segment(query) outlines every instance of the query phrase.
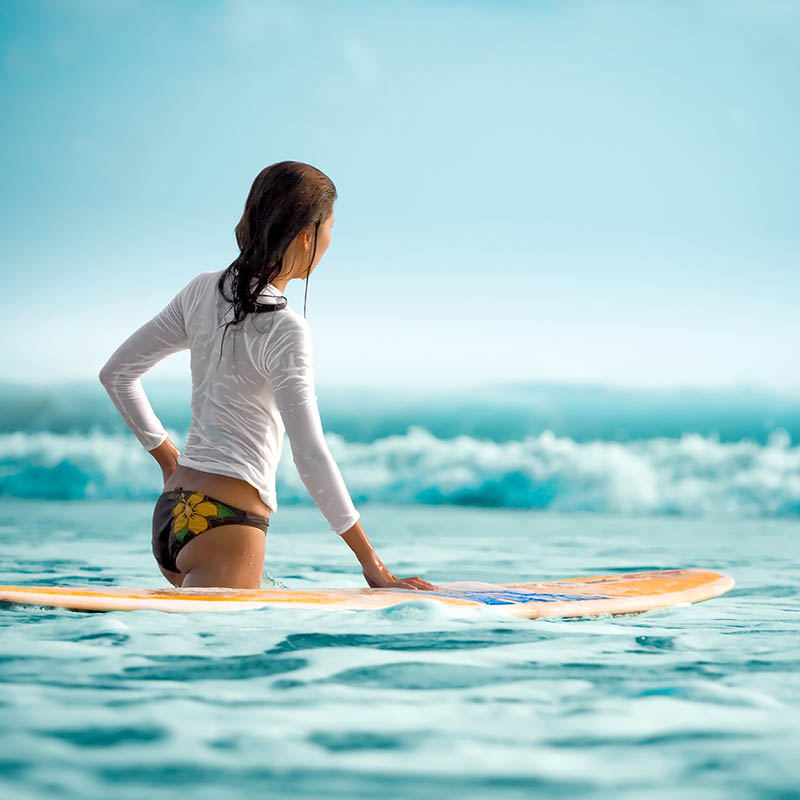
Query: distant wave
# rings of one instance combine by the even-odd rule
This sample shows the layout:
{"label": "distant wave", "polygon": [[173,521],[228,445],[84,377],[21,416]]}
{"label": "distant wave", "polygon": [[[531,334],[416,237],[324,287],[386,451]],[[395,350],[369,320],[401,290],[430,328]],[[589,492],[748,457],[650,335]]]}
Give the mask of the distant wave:
{"label": "distant wave", "polygon": [[[597,440],[623,442],[664,437],[675,439],[688,432],[717,437],[724,443],[750,439],[765,445],[772,430],[786,429],[794,441],[800,441],[800,397],[784,397],[757,390],[638,390],[540,384],[477,387],[473,390],[425,391],[413,386],[405,390],[320,390],[320,405],[325,431],[343,436],[349,442],[368,443],[395,435],[405,435],[410,426],[417,426],[444,440],[462,435],[504,443],[518,442],[546,431],[584,443]],[[0,381],[0,433],[115,434],[128,434],[128,428],[98,381],[33,386]],[[164,426],[185,433],[190,425],[190,384],[146,383],[147,394]]]}
{"label": "distant wave", "polygon": [[[730,443],[692,433],[676,439],[658,438],[628,442],[597,441],[579,442],[549,432],[504,443],[462,435],[449,439],[437,438],[423,428],[411,426],[404,435],[392,435],[367,443],[352,443],[335,434],[328,434],[328,443],[356,503],[370,501],[651,514],[779,516],[800,515],[800,446],[793,446],[786,431],[774,431],[765,445],[749,440]],[[88,434],[20,433],[0,434],[0,494],[26,498],[59,499],[106,498],[154,499],[160,491],[160,473],[154,461],[129,434],[108,434],[96,430]],[[288,442],[278,472],[278,495],[280,504],[311,502],[293,466]],[[171,437],[180,447],[182,435],[170,430]]]}

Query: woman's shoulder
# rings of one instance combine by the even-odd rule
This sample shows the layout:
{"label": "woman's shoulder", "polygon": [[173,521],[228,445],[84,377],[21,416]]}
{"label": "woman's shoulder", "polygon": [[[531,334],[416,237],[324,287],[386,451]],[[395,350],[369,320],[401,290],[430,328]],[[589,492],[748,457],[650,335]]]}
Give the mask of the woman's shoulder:
{"label": "woman's shoulder", "polygon": [[312,343],[310,326],[306,319],[286,305],[281,311],[270,312],[274,317],[267,329],[263,338],[263,360],[269,371],[281,364],[296,365],[301,361],[312,357]]}
{"label": "woman's shoulder", "polygon": [[270,326],[274,334],[277,334],[277,338],[283,339],[287,338],[299,341],[305,341],[310,339],[311,333],[310,325],[306,319],[288,305],[282,309],[274,312],[269,312],[274,314],[274,325]]}
{"label": "woman's shoulder", "polygon": [[182,297],[192,296],[198,291],[202,292],[209,283],[215,283],[224,270],[214,270],[210,271],[204,271],[196,274],[185,283],[178,293]]}

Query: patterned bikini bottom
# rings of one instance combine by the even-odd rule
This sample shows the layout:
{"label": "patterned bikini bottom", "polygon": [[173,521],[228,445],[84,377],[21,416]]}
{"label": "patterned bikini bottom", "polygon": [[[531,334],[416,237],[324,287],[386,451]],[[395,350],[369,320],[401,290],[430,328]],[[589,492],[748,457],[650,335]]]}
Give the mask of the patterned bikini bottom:
{"label": "patterned bikini bottom", "polygon": [[155,504],[152,529],[152,552],[157,561],[166,571],[179,572],[176,562],[178,552],[196,536],[216,526],[235,524],[256,527],[266,534],[269,523],[269,517],[250,512],[222,502],[203,493],[179,487],[161,494]]}

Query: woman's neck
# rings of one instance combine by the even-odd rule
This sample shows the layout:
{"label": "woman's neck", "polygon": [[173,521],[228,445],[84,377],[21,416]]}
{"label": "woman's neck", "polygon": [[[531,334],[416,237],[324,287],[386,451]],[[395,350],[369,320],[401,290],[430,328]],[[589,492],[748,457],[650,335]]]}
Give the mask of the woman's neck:
{"label": "woman's neck", "polygon": [[285,290],[286,286],[290,278],[286,277],[279,277],[269,283],[277,289],[282,295]]}

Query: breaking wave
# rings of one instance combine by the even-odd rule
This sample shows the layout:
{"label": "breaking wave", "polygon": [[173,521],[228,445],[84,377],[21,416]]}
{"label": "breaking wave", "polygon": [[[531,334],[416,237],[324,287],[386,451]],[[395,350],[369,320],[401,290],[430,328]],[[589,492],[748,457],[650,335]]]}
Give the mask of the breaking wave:
{"label": "breaking wave", "polygon": [[[356,503],[374,501],[407,504],[445,504],[641,514],[786,516],[800,515],[800,446],[793,446],[787,431],[775,430],[764,445],[748,439],[724,443],[717,438],[688,433],[678,438],[653,438],[629,442],[597,441],[582,442],[547,431],[515,441],[499,442],[462,435],[447,439],[436,437],[423,428],[412,426],[403,435],[392,435],[365,443],[350,443],[337,434],[328,434],[328,443]],[[0,434],[0,494],[26,498],[57,499],[121,498],[154,500],[161,490],[160,472],[154,461],[132,436],[94,430],[87,433],[19,432]],[[293,467],[288,442],[278,472],[278,495],[280,504],[312,502]],[[184,437],[172,430],[169,435],[180,448]]]}

